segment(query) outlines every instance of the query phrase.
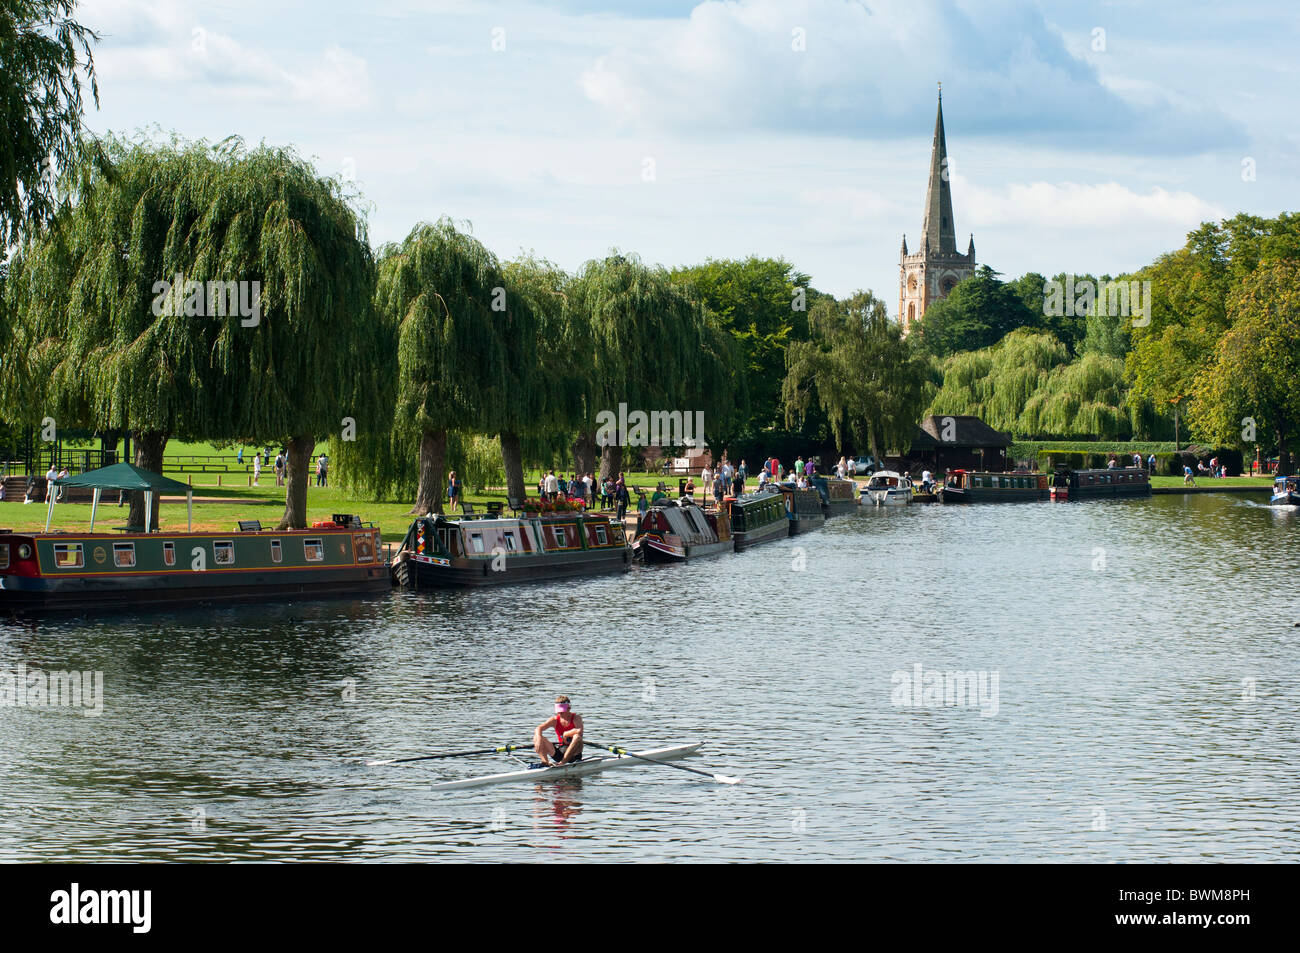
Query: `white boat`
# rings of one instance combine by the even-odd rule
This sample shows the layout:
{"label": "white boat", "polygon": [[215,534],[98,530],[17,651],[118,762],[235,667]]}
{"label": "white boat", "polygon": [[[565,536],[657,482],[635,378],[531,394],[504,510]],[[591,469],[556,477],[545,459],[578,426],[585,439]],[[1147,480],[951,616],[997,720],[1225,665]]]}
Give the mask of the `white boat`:
{"label": "white boat", "polygon": [[[432,784],[432,790],[453,790],[520,781],[551,781],[584,776],[611,769],[640,766],[649,767],[648,763],[630,755],[609,755],[582,759],[578,762],[560,767],[533,768]],[[670,761],[686,757],[698,751],[702,742],[640,751],[631,754],[659,761]]]}
{"label": "white boat", "polygon": [[866,486],[861,491],[862,502],[878,505],[906,505],[911,502],[912,492],[910,479],[894,471],[877,471],[869,480]]}

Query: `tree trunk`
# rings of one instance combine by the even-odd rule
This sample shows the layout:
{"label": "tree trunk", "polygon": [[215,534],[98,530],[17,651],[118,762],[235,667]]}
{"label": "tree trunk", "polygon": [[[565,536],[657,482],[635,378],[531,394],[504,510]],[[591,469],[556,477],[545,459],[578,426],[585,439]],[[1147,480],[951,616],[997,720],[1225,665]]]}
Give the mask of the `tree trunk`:
{"label": "tree trunk", "polygon": [[1277,476],[1288,475],[1292,472],[1291,468],[1290,455],[1286,448],[1285,439],[1285,433],[1282,426],[1276,427],[1276,435],[1278,450],[1278,465]]}
{"label": "tree trunk", "polygon": [[307,524],[306,514],[308,485],[312,454],[316,441],[313,435],[299,435],[290,439],[287,446],[288,455],[286,477],[286,504],[283,517],[277,528],[281,530],[306,528]]}
{"label": "tree trunk", "polygon": [[576,471],[581,475],[596,472],[596,444],[594,431],[580,431],[575,442],[573,450],[574,454]]}
{"label": "tree trunk", "polygon": [[617,444],[612,444],[603,448],[601,455],[600,473],[599,478],[602,483],[607,479],[616,480],[622,470],[624,448]]}
{"label": "tree trunk", "polygon": [[416,498],[411,514],[419,516],[442,512],[442,489],[447,448],[447,430],[427,431],[422,433],[419,455],[419,475]]}
{"label": "tree trunk", "polygon": [[[162,474],[164,452],[168,439],[167,433],[162,431],[134,431],[135,455],[134,464],[138,467],[156,473]],[[143,492],[132,492],[129,496],[130,506],[127,525],[143,527],[145,523],[145,498]],[[159,494],[155,493],[153,496],[150,523],[151,528],[157,528],[159,511]]]}
{"label": "tree trunk", "polygon": [[527,496],[525,488],[521,444],[518,434],[503,432],[500,436],[500,440],[507,485],[507,499],[522,500]]}

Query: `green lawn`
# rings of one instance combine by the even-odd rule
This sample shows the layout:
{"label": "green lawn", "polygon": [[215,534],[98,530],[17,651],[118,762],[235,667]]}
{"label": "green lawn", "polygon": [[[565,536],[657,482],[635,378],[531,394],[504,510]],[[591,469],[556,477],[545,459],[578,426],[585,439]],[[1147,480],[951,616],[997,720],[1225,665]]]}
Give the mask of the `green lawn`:
{"label": "green lawn", "polygon": [[[1273,477],[1230,477],[1218,479],[1206,476],[1195,476],[1197,486],[1202,487],[1227,486],[1247,486],[1256,487],[1262,490],[1271,489]],[[1184,485],[1184,478],[1180,476],[1154,476],[1151,480],[1152,487],[1180,487]]]}

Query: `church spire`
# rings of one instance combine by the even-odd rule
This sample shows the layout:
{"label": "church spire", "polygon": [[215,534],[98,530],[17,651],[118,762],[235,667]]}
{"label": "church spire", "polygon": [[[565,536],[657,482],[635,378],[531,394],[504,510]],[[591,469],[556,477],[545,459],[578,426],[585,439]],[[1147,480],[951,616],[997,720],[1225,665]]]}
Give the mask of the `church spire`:
{"label": "church spire", "polygon": [[931,251],[941,255],[956,255],[955,228],[953,217],[942,111],[941,88],[940,84],[938,104],[925,206],[925,217],[922,231]]}

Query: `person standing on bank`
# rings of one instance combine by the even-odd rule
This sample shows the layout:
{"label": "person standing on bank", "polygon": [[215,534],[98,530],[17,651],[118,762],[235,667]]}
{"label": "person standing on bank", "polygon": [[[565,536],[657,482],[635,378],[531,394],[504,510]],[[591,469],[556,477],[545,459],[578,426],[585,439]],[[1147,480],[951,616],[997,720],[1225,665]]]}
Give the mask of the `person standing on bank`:
{"label": "person standing on bank", "polygon": [[460,504],[463,513],[463,503],[461,499],[462,491],[461,483],[458,479],[455,471],[451,471],[449,475],[448,494],[449,510],[454,508]]}

